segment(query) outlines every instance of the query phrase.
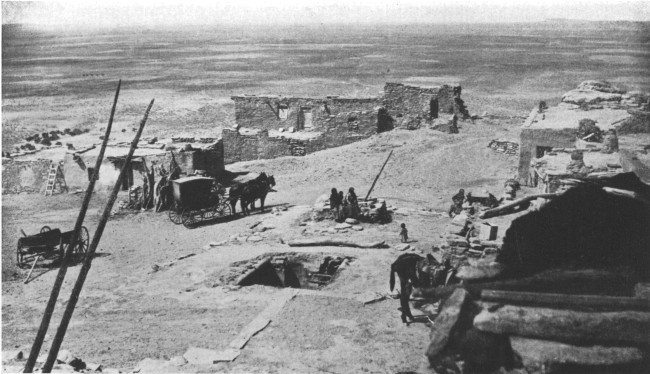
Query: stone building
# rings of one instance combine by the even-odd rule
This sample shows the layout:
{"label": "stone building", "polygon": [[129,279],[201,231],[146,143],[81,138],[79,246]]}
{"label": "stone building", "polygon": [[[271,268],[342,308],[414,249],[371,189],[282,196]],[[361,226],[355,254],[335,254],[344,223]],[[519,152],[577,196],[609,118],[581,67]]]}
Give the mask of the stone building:
{"label": "stone building", "polygon": [[589,119],[595,121],[597,127],[603,132],[616,131],[630,116],[628,110],[639,105],[633,97],[611,87],[605,82],[595,85],[592,80],[580,84],[577,89],[567,92],[562,98],[562,102],[556,106],[541,110],[537,105],[530,113],[521,128],[520,139],[518,175],[521,183],[531,185],[530,178],[532,174],[531,162],[555,148],[571,148],[576,146],[576,142],[583,141],[577,137],[579,122],[584,119]]}
{"label": "stone building", "polygon": [[316,151],[348,144],[397,127],[401,128],[416,129],[429,123],[443,114],[457,114],[464,117],[468,115],[460,96],[462,87],[446,85],[439,87],[424,88],[395,83],[387,83],[384,88],[384,95],[379,97],[363,98],[343,98],[335,96],[320,98],[245,95],[231,97],[235,104],[235,112],[236,128],[223,130],[225,164],[241,161],[272,158],[291,155],[299,156]]}

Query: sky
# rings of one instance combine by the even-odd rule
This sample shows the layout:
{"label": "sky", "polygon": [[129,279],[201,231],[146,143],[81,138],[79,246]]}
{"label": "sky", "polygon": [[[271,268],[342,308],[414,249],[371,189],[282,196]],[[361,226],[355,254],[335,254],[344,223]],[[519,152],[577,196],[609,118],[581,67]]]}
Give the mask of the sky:
{"label": "sky", "polygon": [[2,1],[2,24],[22,23],[51,27],[58,25],[73,27],[145,26],[197,24],[274,24],[283,25],[331,23],[467,23],[532,22],[558,18],[589,20],[615,20],[650,21],[650,0],[541,0],[537,1],[515,0],[375,0],[320,0],[316,1],[302,0],[264,0],[178,1],[152,0],[76,1]]}

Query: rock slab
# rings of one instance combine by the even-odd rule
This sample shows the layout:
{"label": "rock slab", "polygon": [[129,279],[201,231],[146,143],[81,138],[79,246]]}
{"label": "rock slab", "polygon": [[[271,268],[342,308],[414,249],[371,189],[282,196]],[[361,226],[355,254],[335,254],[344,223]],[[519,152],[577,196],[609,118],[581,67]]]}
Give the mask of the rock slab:
{"label": "rock slab", "polygon": [[435,319],[431,331],[430,336],[431,340],[427,349],[426,355],[432,365],[436,365],[439,360],[443,358],[445,349],[450,338],[453,330],[461,315],[462,308],[468,295],[466,290],[460,288],[455,290],[442,306],[440,313]]}

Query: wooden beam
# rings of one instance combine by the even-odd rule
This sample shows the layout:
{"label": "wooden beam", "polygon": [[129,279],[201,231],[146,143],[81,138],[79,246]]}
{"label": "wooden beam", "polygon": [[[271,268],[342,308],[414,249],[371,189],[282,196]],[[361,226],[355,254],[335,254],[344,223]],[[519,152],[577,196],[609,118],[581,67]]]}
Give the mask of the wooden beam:
{"label": "wooden beam", "polygon": [[72,254],[75,246],[71,244],[77,242],[85,217],[103,159],[105,150],[110,136],[117,102],[121,86],[121,79],[117,87],[108,123],[100,151],[95,164],[95,173],[89,182],[73,232],[70,243],[61,261],[58,273],[42,318],[41,323],[24,368],[23,372],[28,374],[32,372],[44,340],[58,297],[63,282],[67,271],[68,261]]}
{"label": "wooden beam", "polygon": [[384,169],[388,161],[392,155],[393,154],[393,150],[391,150],[383,165],[373,182],[364,200],[367,200],[371,193],[374,188],[375,185]]}
{"label": "wooden beam", "polygon": [[524,209],[514,209],[519,205],[529,202],[538,198],[551,199],[561,195],[558,193],[547,193],[545,194],[540,194],[528,196],[514,201],[508,204],[503,205],[483,212],[480,216],[481,219],[485,219],[494,217],[504,215],[515,213]]}
{"label": "wooden beam", "polygon": [[622,297],[595,295],[572,295],[552,293],[524,292],[496,290],[482,290],[480,298],[484,301],[496,302],[508,304],[553,307],[560,308],[564,307],[571,308],[590,308],[612,310],[631,310],[650,311],[650,300],[646,299],[629,297]]}
{"label": "wooden beam", "polygon": [[[50,372],[54,364],[67,329],[86,278],[92,264],[92,260],[106,225],[110,217],[113,206],[121,187],[122,181],[125,176],[127,168],[134,153],[145,125],[152,106],[155,100],[152,100],[149,105],[140,124],[138,131],[135,136],[125,162],[121,170],[108,201],[107,202],[90,245],[63,315],[62,319],[52,343],[47,359],[40,371],[46,373]],[[68,251],[72,250],[73,246],[70,245]]]}

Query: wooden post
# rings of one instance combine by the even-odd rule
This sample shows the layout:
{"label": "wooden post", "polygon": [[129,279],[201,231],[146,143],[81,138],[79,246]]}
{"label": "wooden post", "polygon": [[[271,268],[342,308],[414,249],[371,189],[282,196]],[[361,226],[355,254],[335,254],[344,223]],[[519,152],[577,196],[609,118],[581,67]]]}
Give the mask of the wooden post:
{"label": "wooden post", "polygon": [[375,185],[384,169],[389,159],[393,153],[393,151],[392,149],[382,167],[374,180],[364,200],[367,200],[371,193]]}
{"label": "wooden post", "polygon": [[72,254],[74,247],[72,244],[77,242],[94,188],[98,175],[110,134],[117,102],[121,86],[121,79],[117,87],[108,123],[100,151],[96,161],[94,175],[89,182],[79,214],[75,225],[70,244],[61,261],[60,267],[52,289],[51,294],[45,309],[41,323],[24,368],[24,373],[30,373],[32,372],[48,329],[51,317],[57,301],[59,292],[67,271],[68,261]]}
{"label": "wooden post", "polygon": [[132,142],[128,155],[113,189],[100,220],[87,253],[63,315],[62,319],[52,343],[47,359],[42,368],[42,373],[49,373],[54,364],[67,329],[86,278],[92,264],[93,257],[107,222],[109,218],[115,201],[120,190],[122,181],[125,176],[126,171],[135,150],[136,149],[145,124],[154,101],[153,99],[149,105],[140,124],[138,131]]}

